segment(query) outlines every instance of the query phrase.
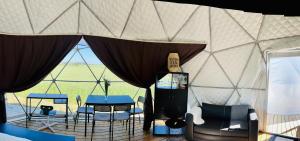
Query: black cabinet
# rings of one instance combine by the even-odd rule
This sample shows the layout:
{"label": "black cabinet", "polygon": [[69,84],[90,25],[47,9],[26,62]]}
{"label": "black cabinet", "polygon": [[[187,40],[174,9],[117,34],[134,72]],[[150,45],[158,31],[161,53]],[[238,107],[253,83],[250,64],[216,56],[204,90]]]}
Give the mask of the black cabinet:
{"label": "black cabinet", "polygon": [[[161,73],[157,74],[156,79],[155,87],[154,106],[154,115],[153,130],[153,134],[158,135],[172,134],[172,129],[170,129],[164,125],[162,124],[166,120],[171,118],[184,119],[187,109],[188,87],[188,73],[174,72],[176,73],[168,73],[165,75],[166,73]],[[174,135],[178,134],[182,134],[182,131],[180,129],[176,129],[176,132],[173,132]],[[161,124],[157,125],[157,123]],[[157,121],[160,120],[160,122]]]}

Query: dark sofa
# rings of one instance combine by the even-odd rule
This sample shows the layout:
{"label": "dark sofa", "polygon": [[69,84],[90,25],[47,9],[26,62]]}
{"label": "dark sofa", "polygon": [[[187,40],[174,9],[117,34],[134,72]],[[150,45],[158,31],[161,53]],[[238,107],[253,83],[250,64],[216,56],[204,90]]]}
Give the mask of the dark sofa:
{"label": "dark sofa", "polygon": [[241,105],[225,106],[215,105],[203,103],[201,107],[202,111],[202,117],[205,123],[200,125],[195,125],[193,122],[193,115],[189,113],[186,114],[186,119],[187,125],[186,129],[185,134],[186,139],[190,140],[203,141],[258,141],[258,121],[257,116],[254,109],[250,109],[248,105]]}

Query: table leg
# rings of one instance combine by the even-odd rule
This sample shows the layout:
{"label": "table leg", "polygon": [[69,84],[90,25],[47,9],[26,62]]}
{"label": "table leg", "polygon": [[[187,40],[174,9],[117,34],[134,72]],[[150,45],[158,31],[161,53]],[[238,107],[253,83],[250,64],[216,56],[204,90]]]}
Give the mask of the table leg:
{"label": "table leg", "polygon": [[[133,132],[132,130],[133,134],[134,136],[135,124],[135,115],[134,113],[133,116]],[[134,112],[135,114],[135,103],[134,105]]]}
{"label": "table leg", "polygon": [[29,120],[31,120],[31,115],[32,117],[31,110],[31,98],[29,98]]}
{"label": "table leg", "polygon": [[66,125],[67,130],[68,128],[68,99],[66,99],[66,120],[65,118]]}
{"label": "table leg", "polygon": [[130,127],[131,123],[131,118],[129,116],[129,120],[128,127],[129,125],[128,129],[129,131],[128,134],[130,138],[130,131],[131,125]]}
{"label": "table leg", "polygon": [[26,116],[25,114],[26,118],[26,129],[28,127],[27,123],[28,117],[28,98],[26,98],[26,114],[25,112]]}
{"label": "table leg", "polygon": [[87,128],[87,103],[85,106],[85,134],[84,134],[86,138]]}
{"label": "table leg", "polygon": [[114,127],[115,115],[115,111],[113,109],[113,117],[111,123],[112,121],[111,126],[111,137],[114,138]]}

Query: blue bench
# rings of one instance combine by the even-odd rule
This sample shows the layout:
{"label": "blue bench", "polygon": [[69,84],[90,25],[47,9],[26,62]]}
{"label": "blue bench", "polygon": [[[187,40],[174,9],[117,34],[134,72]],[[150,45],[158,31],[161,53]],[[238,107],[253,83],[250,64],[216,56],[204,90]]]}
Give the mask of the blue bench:
{"label": "blue bench", "polygon": [[75,141],[75,137],[73,136],[69,136],[54,134],[43,132],[33,130],[26,128],[20,127],[6,123],[7,124],[0,124],[0,132],[3,133],[18,137],[25,138],[34,141],[70,141]]}

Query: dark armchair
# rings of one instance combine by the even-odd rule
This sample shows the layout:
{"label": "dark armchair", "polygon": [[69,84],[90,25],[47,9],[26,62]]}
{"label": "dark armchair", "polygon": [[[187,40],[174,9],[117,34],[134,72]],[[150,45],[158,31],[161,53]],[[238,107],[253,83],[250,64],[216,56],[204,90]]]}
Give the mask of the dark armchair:
{"label": "dark armchair", "polygon": [[186,139],[190,140],[209,141],[258,141],[258,121],[257,116],[254,109],[249,109],[249,105],[241,105],[225,106],[215,105],[203,103],[201,108],[202,110],[202,117],[205,123],[200,125],[195,125],[193,122],[193,115],[189,113],[186,114],[186,119],[187,125],[185,135]]}

